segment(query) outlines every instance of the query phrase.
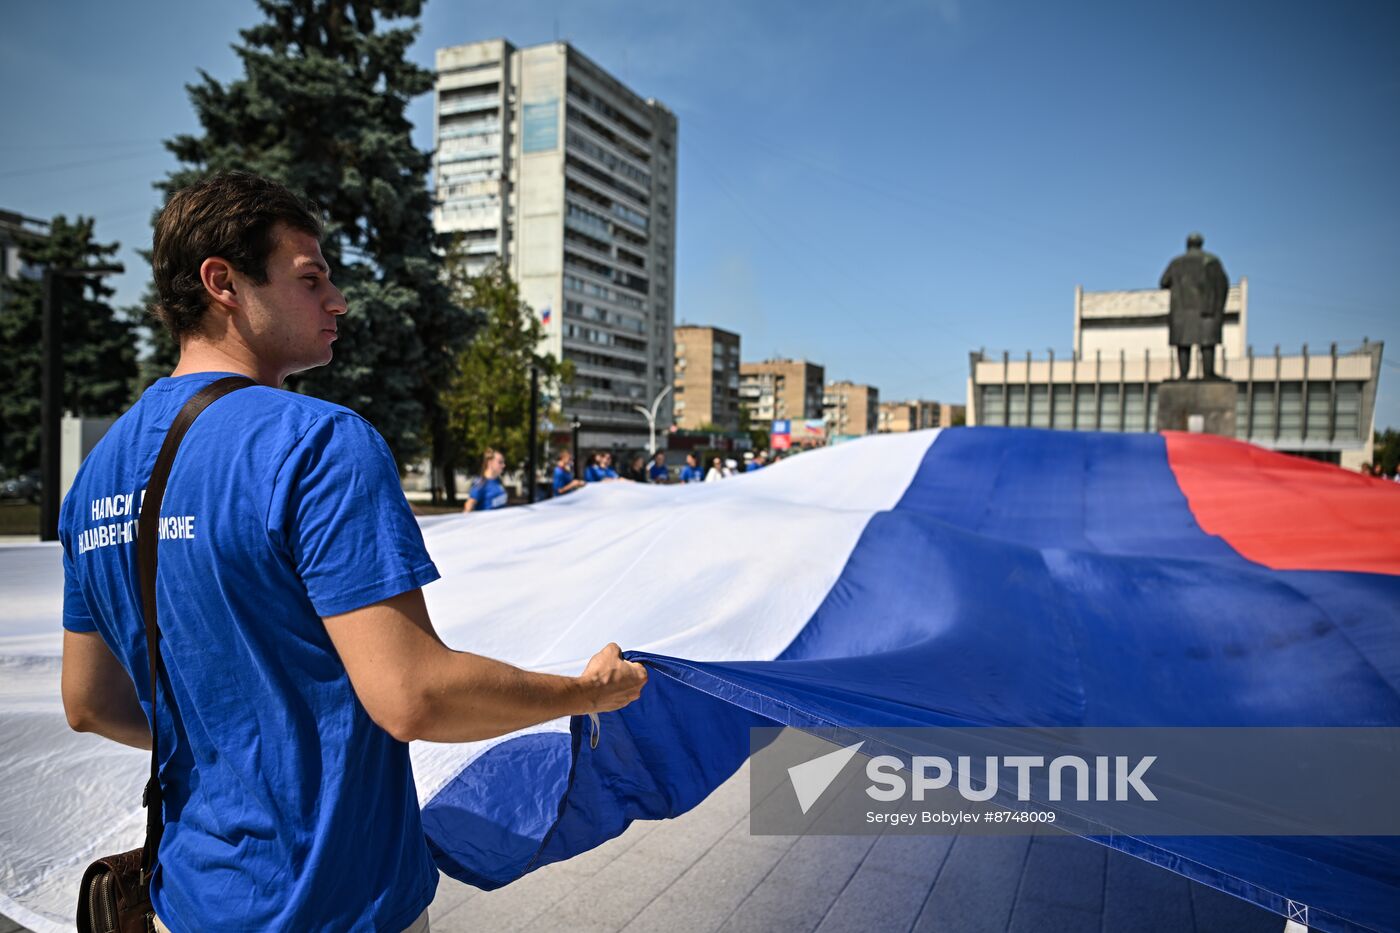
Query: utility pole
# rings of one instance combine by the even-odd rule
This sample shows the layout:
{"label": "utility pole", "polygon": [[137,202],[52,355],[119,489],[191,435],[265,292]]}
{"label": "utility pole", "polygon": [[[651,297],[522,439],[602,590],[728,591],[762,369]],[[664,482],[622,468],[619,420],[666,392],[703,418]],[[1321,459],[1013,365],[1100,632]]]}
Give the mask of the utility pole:
{"label": "utility pole", "polygon": [[573,471],[575,479],[583,479],[582,454],[580,447],[580,438],[582,423],[578,416],[574,415],[571,420],[573,460]]}
{"label": "utility pole", "polygon": [[123,273],[124,268],[121,264],[83,268],[46,268],[43,274],[43,309],[41,334],[42,362],[41,370],[40,539],[46,541],[58,540],[59,507],[61,499],[60,482],[60,421],[63,408],[63,375],[61,338],[63,317],[61,284],[63,279]]}
{"label": "utility pole", "polygon": [[527,476],[528,490],[528,501],[533,504],[537,501],[537,432],[539,388],[539,376],[538,367],[532,363],[530,370],[530,409],[528,439]]}

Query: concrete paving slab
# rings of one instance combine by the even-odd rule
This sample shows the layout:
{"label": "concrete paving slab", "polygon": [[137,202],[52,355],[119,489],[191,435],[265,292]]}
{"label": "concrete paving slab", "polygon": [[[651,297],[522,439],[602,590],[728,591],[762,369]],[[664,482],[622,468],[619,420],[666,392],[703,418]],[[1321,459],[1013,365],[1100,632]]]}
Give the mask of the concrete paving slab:
{"label": "concrete paving slab", "polygon": [[816,881],[801,883],[776,880],[770,876],[740,903],[721,928],[721,933],[767,933],[774,930],[783,930],[792,933],[809,933],[818,927],[843,889]]}
{"label": "concrete paving slab", "polygon": [[1107,848],[1073,838],[1036,836],[1032,838],[1027,859],[1022,874],[1018,895],[1018,911],[1023,902],[1032,901],[1040,905],[1062,906],[1098,915],[1102,914]]}
{"label": "concrete paving slab", "polygon": [[785,853],[775,849],[738,840],[726,838],[720,840],[682,875],[623,928],[624,933],[673,933],[679,927],[697,933],[709,933],[720,928],[743,900],[769,875]]}
{"label": "concrete paving slab", "polygon": [[855,930],[909,930],[919,915],[934,880],[930,872],[919,878],[870,865],[868,856],[845,887],[817,929],[819,933],[842,933]]}
{"label": "concrete paving slab", "polygon": [[1002,933],[1009,924],[1021,871],[1029,850],[1030,840],[1024,837],[975,837],[957,836],[913,928],[916,933],[956,931],[960,933]]}

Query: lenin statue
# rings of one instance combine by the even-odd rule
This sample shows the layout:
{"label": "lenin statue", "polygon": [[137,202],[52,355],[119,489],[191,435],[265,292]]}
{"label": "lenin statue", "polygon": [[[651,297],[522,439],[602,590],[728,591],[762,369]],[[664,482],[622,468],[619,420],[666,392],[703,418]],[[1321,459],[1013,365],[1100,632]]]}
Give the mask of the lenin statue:
{"label": "lenin statue", "polygon": [[1203,235],[1192,232],[1187,239],[1187,251],[1171,261],[1161,278],[1160,288],[1170,289],[1169,340],[1177,351],[1180,368],[1179,379],[1187,379],[1190,367],[1192,345],[1200,347],[1202,379],[1214,379],[1215,347],[1221,342],[1224,310],[1229,284],[1227,274],[1219,258],[1203,250]]}

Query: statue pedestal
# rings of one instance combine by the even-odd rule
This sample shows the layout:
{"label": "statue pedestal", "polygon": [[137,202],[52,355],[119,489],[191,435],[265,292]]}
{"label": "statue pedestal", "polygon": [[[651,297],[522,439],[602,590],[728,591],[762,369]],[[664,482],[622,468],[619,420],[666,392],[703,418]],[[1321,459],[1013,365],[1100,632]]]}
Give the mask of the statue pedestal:
{"label": "statue pedestal", "polygon": [[1194,431],[1232,437],[1236,436],[1236,406],[1237,388],[1233,382],[1225,380],[1164,381],[1158,388],[1157,405],[1157,430]]}

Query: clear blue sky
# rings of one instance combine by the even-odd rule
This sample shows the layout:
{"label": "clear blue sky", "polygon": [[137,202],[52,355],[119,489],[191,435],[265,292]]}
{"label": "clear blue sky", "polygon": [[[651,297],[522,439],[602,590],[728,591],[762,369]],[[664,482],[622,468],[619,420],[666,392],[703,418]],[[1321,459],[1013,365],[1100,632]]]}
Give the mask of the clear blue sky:
{"label": "clear blue sky", "polygon": [[[740,331],[746,359],[802,355],[825,365],[828,377],[875,383],[883,396],[963,401],[970,349],[1070,352],[1073,289],[1150,288],[1191,229],[1200,229],[1232,275],[1251,279],[1249,339],[1261,351],[1385,339],[1389,357],[1400,360],[1400,36],[1400,7],[1390,3],[1065,3],[940,0],[883,3],[477,2],[429,0],[413,57],[428,66],[437,47],[502,35],[521,47],[563,37],[639,92],[667,103],[680,119],[677,316]],[[121,302],[136,302],[148,273],[134,249],[149,244],[150,185],[174,164],[158,141],[197,127],[183,87],[203,68],[222,80],[237,76],[236,30],[258,20],[253,2],[9,3],[0,37],[0,206],[43,218],[58,212],[94,215],[102,238],[121,241],[129,273],[118,282]],[[1377,426],[1400,426],[1400,364],[1383,366]],[[431,100],[426,95],[411,108],[420,147],[431,145]]]}

